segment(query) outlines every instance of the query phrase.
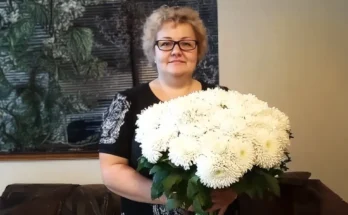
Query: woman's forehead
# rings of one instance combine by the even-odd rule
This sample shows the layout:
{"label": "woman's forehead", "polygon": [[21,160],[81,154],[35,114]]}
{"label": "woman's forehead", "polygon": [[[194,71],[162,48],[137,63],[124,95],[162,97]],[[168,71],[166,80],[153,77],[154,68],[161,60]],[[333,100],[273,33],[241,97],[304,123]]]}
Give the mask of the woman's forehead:
{"label": "woman's forehead", "polygon": [[181,39],[195,39],[195,33],[192,27],[189,23],[180,23],[168,22],[164,22],[157,34],[157,39],[172,39],[176,40]]}

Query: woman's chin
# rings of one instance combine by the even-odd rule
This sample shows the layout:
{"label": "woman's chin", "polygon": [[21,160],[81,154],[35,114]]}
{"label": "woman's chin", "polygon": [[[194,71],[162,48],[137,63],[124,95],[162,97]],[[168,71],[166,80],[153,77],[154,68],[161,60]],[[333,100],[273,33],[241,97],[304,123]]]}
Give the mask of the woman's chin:
{"label": "woman's chin", "polygon": [[166,72],[172,76],[177,77],[178,77],[191,75],[192,73],[187,71],[179,70],[170,70]]}
{"label": "woman's chin", "polygon": [[185,68],[178,66],[177,67],[167,68],[167,71],[166,72],[171,75],[176,76],[191,75],[192,75],[193,71],[192,73],[188,68],[185,67]]}

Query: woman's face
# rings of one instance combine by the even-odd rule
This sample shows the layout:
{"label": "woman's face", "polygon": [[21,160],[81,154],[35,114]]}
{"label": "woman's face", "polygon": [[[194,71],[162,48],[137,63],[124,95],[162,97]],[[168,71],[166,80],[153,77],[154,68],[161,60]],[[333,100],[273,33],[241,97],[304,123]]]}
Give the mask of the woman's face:
{"label": "woman's face", "polygon": [[[155,61],[159,73],[165,73],[176,76],[188,75],[192,75],[196,67],[197,63],[197,57],[198,53],[196,43],[196,37],[193,29],[191,25],[187,23],[183,23],[165,22],[160,30],[157,34],[157,44],[155,47]],[[173,41],[181,41],[180,44],[173,45]],[[181,46],[181,50],[179,46],[179,45]]]}

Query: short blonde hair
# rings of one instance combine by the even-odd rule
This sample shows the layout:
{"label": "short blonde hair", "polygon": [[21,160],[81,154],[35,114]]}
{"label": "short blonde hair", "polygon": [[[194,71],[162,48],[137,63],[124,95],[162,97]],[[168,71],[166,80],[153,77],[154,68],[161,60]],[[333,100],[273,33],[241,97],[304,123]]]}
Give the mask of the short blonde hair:
{"label": "short blonde hair", "polygon": [[150,63],[153,64],[154,62],[154,47],[156,39],[157,33],[160,29],[163,23],[168,21],[172,21],[175,23],[187,23],[191,25],[195,33],[196,38],[198,42],[198,56],[197,63],[199,63],[204,57],[208,49],[207,35],[207,31],[205,25],[200,17],[198,12],[189,7],[181,7],[177,6],[171,7],[164,5],[154,11],[146,20],[143,29],[142,45],[144,53]]}

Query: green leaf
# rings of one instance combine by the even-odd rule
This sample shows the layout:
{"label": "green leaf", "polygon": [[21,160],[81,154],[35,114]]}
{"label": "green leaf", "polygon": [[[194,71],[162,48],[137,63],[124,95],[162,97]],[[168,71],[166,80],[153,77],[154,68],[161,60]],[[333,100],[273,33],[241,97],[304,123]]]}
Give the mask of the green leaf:
{"label": "green leaf", "polygon": [[194,199],[193,202],[193,207],[195,212],[200,213],[205,213],[202,208],[202,206],[199,200],[200,199]]}
{"label": "green leaf", "polygon": [[8,97],[12,90],[12,86],[5,76],[2,68],[0,66],[0,100],[4,100]]}
{"label": "green leaf", "polygon": [[204,211],[205,205],[205,201],[203,196],[199,194],[197,195],[196,195],[193,201],[193,207],[195,211],[196,212],[202,214],[208,214]]}
{"label": "green leaf", "polygon": [[166,205],[167,210],[170,210],[181,207],[183,202],[179,199],[168,199]]}
{"label": "green leaf", "polygon": [[178,184],[180,181],[181,183],[182,178],[179,174],[175,173],[171,173],[169,176],[164,179],[162,183],[165,191],[170,191],[172,189],[173,185]]}
{"label": "green leaf", "polygon": [[253,189],[249,189],[244,192],[251,198],[254,198],[255,194],[255,190]]}
{"label": "green leaf", "polygon": [[91,79],[98,79],[99,77],[103,77],[107,72],[106,70],[107,66],[107,62],[102,61],[99,59],[95,57],[90,57],[89,60],[82,63],[81,62],[81,67],[80,71],[83,76],[84,76],[86,80]]}
{"label": "green leaf", "polygon": [[276,175],[280,176],[285,172],[279,169],[271,169],[269,172],[271,175],[276,176]]}
{"label": "green leaf", "polygon": [[140,157],[138,160],[138,163],[136,171],[141,171],[144,167],[144,162],[145,158],[144,157]]}
{"label": "green leaf", "polygon": [[183,178],[179,183],[175,185],[176,196],[179,198],[183,199],[184,204],[183,202],[185,208],[187,209],[191,206],[193,202],[193,198],[189,198],[187,194],[188,182],[189,181],[185,178]]}
{"label": "green leaf", "polygon": [[93,33],[91,29],[82,27],[73,27],[75,28],[70,28],[66,36],[68,49],[74,56],[76,61],[85,61],[89,59],[91,54],[93,43]]}
{"label": "green leaf", "polygon": [[257,186],[255,186],[255,192],[257,196],[261,199],[263,198],[263,196],[264,192],[262,191],[264,191],[261,187]]}
{"label": "green leaf", "polygon": [[157,165],[158,167],[156,172],[154,173],[153,178],[153,182],[151,190],[151,197],[154,199],[158,198],[163,195],[164,191],[163,181],[170,173],[171,172],[166,169]]}
{"label": "green leaf", "polygon": [[33,1],[27,1],[27,9],[30,15],[36,23],[38,23],[44,26],[47,26],[49,23],[48,12],[43,4],[37,3]]}
{"label": "green leaf", "polygon": [[10,26],[8,38],[11,45],[14,50],[17,43],[17,42],[23,44],[21,43],[26,42],[33,33],[34,29],[34,24],[32,19],[28,18],[23,18],[18,21]]}
{"label": "green leaf", "polygon": [[151,197],[153,200],[158,198],[162,196],[164,191],[162,183],[158,182],[157,183],[153,183],[151,187]]}
{"label": "green leaf", "polygon": [[199,182],[199,177],[197,175],[193,175],[191,178],[192,182],[196,183],[197,185]]}
{"label": "green leaf", "polygon": [[159,165],[154,165],[151,169],[149,173],[150,174],[152,175],[153,174],[161,170],[161,166]]}
{"label": "green leaf", "polygon": [[249,188],[250,190],[250,186],[247,179],[246,178],[242,178],[237,182],[235,183],[231,186],[235,193],[239,194],[246,192]]}
{"label": "green leaf", "polygon": [[262,173],[266,180],[268,184],[269,189],[277,196],[280,196],[280,188],[277,178],[273,177],[273,176],[268,174],[264,172]]}
{"label": "green leaf", "polygon": [[259,198],[263,198],[263,192],[267,190],[269,186],[265,177],[262,172],[262,174],[257,174],[253,175],[254,177],[252,179],[252,187],[254,190],[254,194],[258,196]]}
{"label": "green leaf", "polygon": [[[199,201],[195,203],[197,204],[195,205],[199,206],[197,205],[199,202],[200,208],[196,208],[199,210],[201,208],[202,210],[206,210],[212,207],[213,204],[212,204],[210,196],[211,189],[210,189],[206,187],[198,181],[197,182],[197,187],[198,191],[194,197],[194,201]],[[197,179],[195,178],[192,180],[194,181]]]}
{"label": "green leaf", "polygon": [[151,169],[153,166],[154,165],[149,162],[148,161],[145,157],[140,157],[138,160],[137,172],[138,171],[140,171],[146,168],[147,169]]}
{"label": "green leaf", "polygon": [[177,166],[173,163],[170,161],[168,161],[168,163],[171,167],[176,168],[178,168],[178,166]]}
{"label": "green leaf", "polygon": [[194,199],[195,195],[199,192],[198,181],[198,177],[196,176],[194,176],[190,178],[188,182],[187,190],[187,194],[188,198],[193,199]]}
{"label": "green leaf", "polygon": [[159,158],[158,162],[161,163],[166,163],[170,162],[169,158],[167,154],[168,153],[163,153],[163,155]]}
{"label": "green leaf", "polygon": [[184,203],[185,208],[186,210],[193,205],[193,200],[188,198],[185,198]]}
{"label": "green leaf", "polygon": [[163,168],[162,168],[156,172],[153,177],[153,183],[161,183],[162,185],[162,181],[171,173],[169,171]]}

